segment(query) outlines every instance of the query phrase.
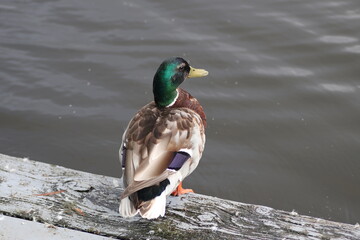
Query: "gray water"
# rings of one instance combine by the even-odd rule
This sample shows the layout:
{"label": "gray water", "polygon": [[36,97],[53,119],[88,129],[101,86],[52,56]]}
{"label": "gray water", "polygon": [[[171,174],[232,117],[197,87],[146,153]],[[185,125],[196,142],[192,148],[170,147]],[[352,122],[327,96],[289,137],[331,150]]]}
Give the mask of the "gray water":
{"label": "gray water", "polygon": [[183,184],[199,193],[250,203],[259,204],[309,215],[354,224],[360,220],[360,1],[356,0],[293,0],[161,1],[142,0],[134,2],[116,1],[69,1],[1,0],[0,8],[0,152],[100,174],[121,177],[121,169],[118,159],[118,149],[124,129],[135,112],[152,99],[152,77],[162,60],[171,56],[181,56],[189,60],[193,66],[207,69],[211,74],[205,78],[189,80],[181,86],[202,102],[208,118],[207,141],[204,155],[198,168]]}

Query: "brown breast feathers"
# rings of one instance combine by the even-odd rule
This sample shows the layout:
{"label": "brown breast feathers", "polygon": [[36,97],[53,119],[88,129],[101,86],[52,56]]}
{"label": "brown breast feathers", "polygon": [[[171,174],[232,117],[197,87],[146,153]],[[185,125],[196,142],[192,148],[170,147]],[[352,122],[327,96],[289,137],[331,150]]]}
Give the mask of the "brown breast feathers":
{"label": "brown breast feathers", "polygon": [[179,108],[183,107],[188,108],[198,113],[202,120],[204,125],[205,128],[207,124],[206,121],[206,116],[204,112],[202,107],[196,98],[192,97],[189,93],[184,90],[180,88],[178,88],[179,94],[179,96],[175,103],[170,107],[173,108]]}

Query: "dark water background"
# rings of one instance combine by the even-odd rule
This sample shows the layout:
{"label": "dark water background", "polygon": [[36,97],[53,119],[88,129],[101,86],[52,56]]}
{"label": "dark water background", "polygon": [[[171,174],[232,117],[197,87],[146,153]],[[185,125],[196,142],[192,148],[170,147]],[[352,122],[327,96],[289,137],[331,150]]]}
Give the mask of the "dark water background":
{"label": "dark water background", "polygon": [[0,152],[105,175],[122,176],[117,154],[123,131],[133,114],[146,103],[152,100],[151,86],[154,72],[163,59],[172,56],[184,56],[193,66],[207,69],[211,74],[206,78],[190,80],[182,85],[203,104],[208,117],[207,144],[200,167],[185,181],[185,186],[194,188],[196,192],[243,202],[259,204],[343,222],[356,223],[360,220],[360,0],[298,0],[157,1],[143,0],[132,2],[113,0],[102,1],[88,0],[69,1],[1,0],[0,8]]}

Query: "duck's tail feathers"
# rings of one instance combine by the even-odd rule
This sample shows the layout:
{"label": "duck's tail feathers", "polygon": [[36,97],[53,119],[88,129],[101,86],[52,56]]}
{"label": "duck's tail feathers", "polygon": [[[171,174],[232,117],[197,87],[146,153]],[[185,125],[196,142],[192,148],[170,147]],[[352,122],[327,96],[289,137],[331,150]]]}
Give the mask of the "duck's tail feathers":
{"label": "duck's tail feathers", "polygon": [[126,198],[121,199],[119,208],[119,212],[122,217],[126,218],[135,216],[138,212],[139,210],[136,209],[132,201],[130,201],[129,197],[124,197]]}
{"label": "duck's tail feathers", "polygon": [[148,219],[152,219],[160,217],[165,215],[166,201],[166,192],[164,191],[163,190],[162,194],[149,201],[143,202],[140,204],[139,208],[139,212],[142,217]]}

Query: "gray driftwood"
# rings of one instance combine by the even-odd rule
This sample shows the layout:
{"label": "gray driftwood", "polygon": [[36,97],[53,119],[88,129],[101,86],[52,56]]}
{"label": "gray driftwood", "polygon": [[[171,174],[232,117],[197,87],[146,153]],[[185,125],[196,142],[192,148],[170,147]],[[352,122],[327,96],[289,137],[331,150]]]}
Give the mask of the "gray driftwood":
{"label": "gray driftwood", "polygon": [[360,239],[360,229],[358,225],[344,224],[273,209],[268,207],[242,203],[196,194],[189,194],[183,197],[169,197],[167,209],[165,217],[151,221],[139,218],[127,219],[121,218],[118,213],[119,196],[122,190],[120,179],[92,174],[29,160],[12,157],[0,154],[0,214],[26,219],[58,226],[120,239],[258,239]]}

